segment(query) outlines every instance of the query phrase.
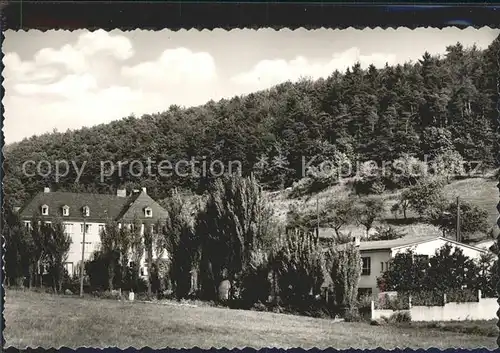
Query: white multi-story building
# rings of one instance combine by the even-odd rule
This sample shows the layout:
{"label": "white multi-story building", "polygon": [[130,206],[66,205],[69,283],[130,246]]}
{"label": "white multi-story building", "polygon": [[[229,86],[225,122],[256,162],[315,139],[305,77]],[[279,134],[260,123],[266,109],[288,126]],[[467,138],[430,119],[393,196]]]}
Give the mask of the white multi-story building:
{"label": "white multi-story building", "polygon": [[[85,238],[84,257],[85,261],[89,260],[94,252],[100,248],[100,233],[109,220],[115,221],[121,226],[128,226],[138,221],[141,225],[141,232],[144,232],[144,227],[149,226],[154,227],[158,221],[165,221],[168,212],[148,195],[145,188],[135,191],[128,195],[125,190],[118,190],[116,195],[106,194],[73,193],[67,192],[51,192],[49,188],[44,188],[44,191],[39,193],[18,212],[27,229],[31,227],[32,220],[36,217],[47,224],[57,218],[61,220],[67,233],[71,236],[72,242],[65,265],[68,273],[73,274],[77,272],[78,265],[81,261],[84,230],[85,230]],[[143,255],[140,265],[141,274],[147,275],[147,268],[145,262],[145,255]],[[167,258],[166,252],[163,257]]]}

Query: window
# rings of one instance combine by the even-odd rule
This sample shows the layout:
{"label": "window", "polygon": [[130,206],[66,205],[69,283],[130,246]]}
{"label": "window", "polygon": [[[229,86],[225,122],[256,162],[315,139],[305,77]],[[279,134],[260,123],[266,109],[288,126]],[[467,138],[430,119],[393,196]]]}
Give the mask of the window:
{"label": "window", "polygon": [[[90,232],[91,226],[90,224],[85,224],[85,234],[86,233]],[[84,231],[84,224],[79,225],[81,226],[81,233],[83,233]]]}
{"label": "window", "polygon": [[64,232],[67,234],[72,234],[73,232],[73,224],[71,224],[67,223],[63,225],[64,227]]}
{"label": "window", "polygon": [[372,294],[372,288],[359,288],[358,291],[358,297],[371,296]]}
{"label": "window", "polygon": [[69,207],[66,205],[62,207],[63,215],[64,216],[69,216]]}
{"label": "window", "polygon": [[384,272],[384,262],[381,262],[381,272]]}
{"label": "window", "polygon": [[83,212],[84,216],[88,217],[89,215],[90,217],[90,208],[88,206],[84,206],[83,208]]}
{"label": "window", "polygon": [[370,275],[371,271],[371,258],[369,257],[362,257],[362,275]]}
{"label": "window", "polygon": [[26,221],[24,222],[25,230],[27,231],[31,231],[31,223],[30,221]]}
{"label": "window", "polygon": [[66,271],[68,275],[72,276],[73,274],[73,263],[71,262],[67,262],[65,263],[64,264],[64,268]]}
{"label": "window", "polygon": [[49,214],[49,207],[47,205],[43,205],[41,208],[42,215],[46,216],[47,215]]}
{"label": "window", "polygon": [[98,228],[99,226],[99,234],[100,234],[104,231],[105,227],[103,224],[99,224]]}
{"label": "window", "polygon": [[145,214],[145,217],[150,218],[152,217],[152,209],[150,207],[146,207],[144,210]]}
{"label": "window", "polygon": [[148,274],[147,267],[145,266],[143,267],[141,267],[140,270],[140,275],[143,276],[147,276]]}

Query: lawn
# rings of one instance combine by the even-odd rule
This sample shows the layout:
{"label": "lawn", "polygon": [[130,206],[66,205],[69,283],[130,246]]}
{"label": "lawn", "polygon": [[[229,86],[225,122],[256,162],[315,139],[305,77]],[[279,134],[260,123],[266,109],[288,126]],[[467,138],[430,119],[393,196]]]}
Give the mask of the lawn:
{"label": "lawn", "polygon": [[390,349],[399,347],[422,348],[435,347],[443,349],[453,347],[474,348],[483,347],[491,349],[496,348],[495,337],[444,331],[422,327],[371,326],[367,323],[348,323],[289,315],[205,307],[194,307],[143,303],[72,297],[7,290],[5,305],[5,326],[4,334],[6,345],[20,348],[40,346],[58,348],[62,346],[74,347],[85,346],[97,347],[116,346],[122,349],[131,346],[138,348],[146,346],[154,348],[170,347],[176,348],[197,346],[201,348],[267,347],[340,348],[373,348],[380,347]]}
{"label": "lawn", "polygon": [[[458,332],[462,333],[471,334],[481,335],[491,337],[497,337],[498,335],[497,320],[482,320],[478,321],[467,321],[435,322],[414,322],[407,324],[414,327],[425,328],[444,331]],[[401,326],[405,326],[405,324],[401,324]]]}

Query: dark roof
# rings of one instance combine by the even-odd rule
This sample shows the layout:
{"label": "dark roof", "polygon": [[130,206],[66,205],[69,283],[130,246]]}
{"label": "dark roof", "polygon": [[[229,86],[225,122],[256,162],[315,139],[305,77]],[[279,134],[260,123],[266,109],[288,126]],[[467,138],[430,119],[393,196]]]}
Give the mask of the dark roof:
{"label": "dark roof", "polygon": [[[118,217],[118,219],[122,219],[128,221],[133,221],[134,219],[145,220],[151,220],[166,219],[167,215],[167,211],[159,204],[149,196],[146,192],[142,191],[142,192],[138,194],[131,198]],[[149,206],[152,210],[152,218],[146,218],[144,214],[144,209]]]}
{"label": "dark roof", "polygon": [[[90,216],[85,218],[90,222],[95,221],[104,221],[108,219],[118,220],[122,219],[124,215],[128,215],[130,210],[137,210],[142,206],[141,212],[143,212],[143,208],[149,205],[153,210],[153,216],[156,220],[159,217],[166,217],[166,211],[157,203],[143,191],[140,193],[125,197],[120,197],[115,195],[107,194],[72,193],[68,192],[40,192],[19,211],[22,219],[31,219],[36,213],[42,218],[49,218],[59,217],[65,220],[82,220],[83,207],[88,206],[90,210]],[[49,216],[41,216],[41,206],[46,204],[49,208]],[[63,216],[62,209],[65,205],[69,206],[69,216]]]}

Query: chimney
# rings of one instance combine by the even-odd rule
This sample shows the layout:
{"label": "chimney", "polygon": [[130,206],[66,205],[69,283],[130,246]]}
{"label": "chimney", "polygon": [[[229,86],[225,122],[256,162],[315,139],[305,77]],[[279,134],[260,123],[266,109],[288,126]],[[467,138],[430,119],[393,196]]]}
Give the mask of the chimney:
{"label": "chimney", "polygon": [[147,191],[146,187],[142,187],[142,191],[143,193],[147,193]]}
{"label": "chimney", "polygon": [[50,193],[50,188],[48,187],[44,187],[44,193]]}
{"label": "chimney", "polygon": [[116,196],[121,197],[126,197],[126,189],[117,189]]}
{"label": "chimney", "polygon": [[354,245],[354,246],[359,247],[360,245],[360,237],[356,235],[357,236],[353,236],[352,239],[352,241]]}

